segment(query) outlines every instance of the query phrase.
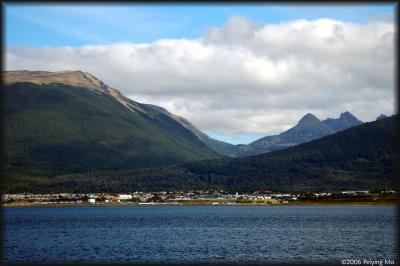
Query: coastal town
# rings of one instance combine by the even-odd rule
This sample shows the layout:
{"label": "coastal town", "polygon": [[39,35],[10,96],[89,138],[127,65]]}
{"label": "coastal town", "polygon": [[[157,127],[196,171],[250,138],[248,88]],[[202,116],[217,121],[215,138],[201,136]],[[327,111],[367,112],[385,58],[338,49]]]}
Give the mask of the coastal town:
{"label": "coastal town", "polygon": [[76,193],[36,194],[27,193],[11,194],[3,194],[2,197],[3,206],[52,205],[121,205],[237,205],[246,204],[262,205],[285,204],[297,204],[315,202],[326,203],[355,202],[396,203],[398,194],[396,191],[386,189],[381,191],[370,191],[366,190],[360,191],[315,192],[301,193],[289,193],[275,192],[271,190],[255,191],[252,193],[230,193],[222,190],[218,191],[177,191],[169,192],[165,191],[157,192],[145,192],[137,191],[130,193],[119,194],[117,193],[94,193],[88,194]]}

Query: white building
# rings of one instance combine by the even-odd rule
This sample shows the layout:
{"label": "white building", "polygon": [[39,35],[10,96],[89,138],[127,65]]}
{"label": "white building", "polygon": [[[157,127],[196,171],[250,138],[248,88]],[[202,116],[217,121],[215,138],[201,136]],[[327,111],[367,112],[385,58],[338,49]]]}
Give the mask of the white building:
{"label": "white building", "polygon": [[96,200],[93,198],[89,198],[88,201],[90,203],[95,203]]}
{"label": "white building", "polygon": [[132,199],[132,195],[122,194],[120,195],[119,196],[119,200],[131,200]]}

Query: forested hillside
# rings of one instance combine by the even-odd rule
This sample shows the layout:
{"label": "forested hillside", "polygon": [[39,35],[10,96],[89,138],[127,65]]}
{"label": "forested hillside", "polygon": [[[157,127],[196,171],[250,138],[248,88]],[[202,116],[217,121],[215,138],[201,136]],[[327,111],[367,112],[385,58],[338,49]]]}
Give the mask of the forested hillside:
{"label": "forested hillside", "polygon": [[[146,167],[164,166],[193,160],[219,158],[218,154],[212,151],[189,130],[163,113],[131,100],[123,96],[117,91],[99,82],[93,77],[81,72],[62,72],[62,80],[59,76],[54,82],[43,82],[55,77],[45,72],[33,73],[29,72],[32,76],[32,82],[20,82],[13,73],[6,75],[7,84],[4,88],[5,126],[5,163],[6,175],[12,177],[52,177],[62,174],[100,170],[109,170],[132,169]],[[71,83],[72,85],[57,82]]]}
{"label": "forested hillside", "polygon": [[[115,192],[142,190],[206,189],[223,189],[233,191],[252,191],[266,188],[283,191],[332,191],[344,189],[379,189],[387,186],[393,187],[395,181],[397,145],[396,140],[398,129],[398,115],[368,123],[348,129],[326,137],[283,150],[245,158],[232,158],[192,162],[169,167],[123,171],[94,172],[82,174],[66,175],[50,180],[28,184],[25,187],[38,191],[117,191]],[[13,189],[23,189],[22,185]]]}

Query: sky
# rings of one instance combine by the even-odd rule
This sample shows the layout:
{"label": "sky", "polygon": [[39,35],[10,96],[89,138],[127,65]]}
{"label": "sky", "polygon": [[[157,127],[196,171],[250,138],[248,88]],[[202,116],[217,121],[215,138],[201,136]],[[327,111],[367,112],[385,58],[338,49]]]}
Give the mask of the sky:
{"label": "sky", "polygon": [[389,115],[395,113],[394,64],[395,5],[320,5],[222,4],[116,5],[88,4],[84,5],[38,4],[33,5],[10,3],[5,5],[5,70],[44,70],[48,71],[79,70],[89,72],[135,101],[159,105],[178,115],[185,117],[197,127],[212,137],[235,144],[246,144],[258,138],[279,133],[292,127],[307,113],[312,113],[322,120],[329,117],[336,118],[344,111],[349,111],[363,121],[372,121],[381,113]]}

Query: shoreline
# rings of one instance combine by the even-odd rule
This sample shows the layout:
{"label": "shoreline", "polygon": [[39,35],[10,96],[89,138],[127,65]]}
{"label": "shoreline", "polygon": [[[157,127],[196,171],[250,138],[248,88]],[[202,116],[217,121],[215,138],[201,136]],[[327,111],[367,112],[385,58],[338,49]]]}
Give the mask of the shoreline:
{"label": "shoreline", "polygon": [[214,204],[206,202],[176,203],[156,203],[152,204],[124,203],[51,203],[47,204],[39,203],[29,203],[7,204],[2,203],[2,207],[8,208],[31,207],[133,207],[164,206],[213,206],[217,207],[222,206],[226,207],[227,206],[329,206],[336,205],[341,206],[345,205],[348,206],[352,205],[361,206],[396,206],[400,203],[396,201],[319,201],[321,202],[316,201],[312,202],[308,201],[303,202],[299,202],[277,203],[272,204],[264,203],[245,203],[225,204],[227,203],[219,204]]}

